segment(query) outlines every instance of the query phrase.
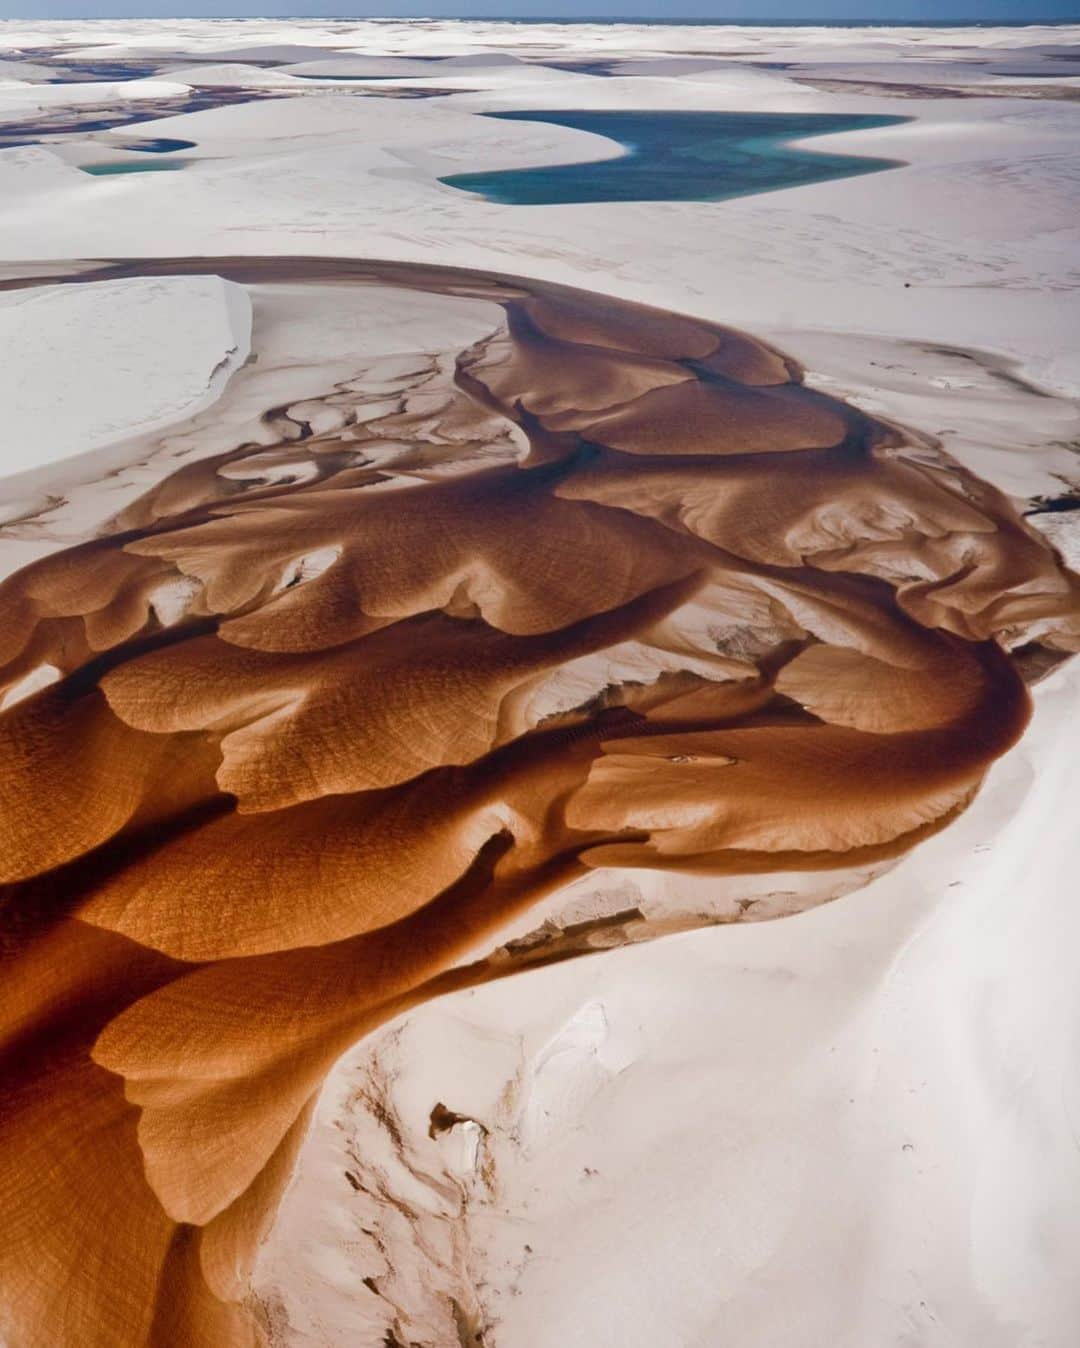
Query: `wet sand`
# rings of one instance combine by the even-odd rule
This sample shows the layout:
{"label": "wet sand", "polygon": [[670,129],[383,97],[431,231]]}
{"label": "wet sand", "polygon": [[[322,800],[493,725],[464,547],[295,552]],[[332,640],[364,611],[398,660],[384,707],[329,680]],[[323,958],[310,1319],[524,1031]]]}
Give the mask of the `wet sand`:
{"label": "wet sand", "polygon": [[[269,1225],[322,1080],[339,1056],[375,1026],[440,992],[514,970],[478,959],[512,919],[590,868],[619,865],[717,876],[838,868],[895,857],[949,822],[970,800],[988,766],[1021,735],[1030,708],[1023,677],[1080,646],[1080,584],[1000,493],[913,437],[803,384],[795,361],[745,333],[551,285],[440,268],[305,258],[186,259],[107,264],[66,279],[212,272],[241,283],[347,286],[373,284],[496,301],[506,326],[457,356],[456,398],[438,411],[441,434],[401,405],[372,420],[350,419],[350,389],[326,388],[327,422],[267,408],[281,440],[194,461],[147,492],[102,537],[35,562],[0,585],[0,689],[14,688],[46,664],[61,677],[2,713],[6,1102],[0,1130],[0,1260],[20,1343],[254,1345],[262,1332],[244,1304],[251,1259]],[[478,452],[511,423],[519,452],[494,461]],[[613,677],[630,654],[652,676]],[[592,690],[567,706],[566,673]]]}

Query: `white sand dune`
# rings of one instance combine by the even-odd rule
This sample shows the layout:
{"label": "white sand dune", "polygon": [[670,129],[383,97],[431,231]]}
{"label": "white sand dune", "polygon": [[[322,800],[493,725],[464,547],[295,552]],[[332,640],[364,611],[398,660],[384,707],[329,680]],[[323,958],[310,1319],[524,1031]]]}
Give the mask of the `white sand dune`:
{"label": "white sand dune", "polygon": [[354,55],[342,55],[299,62],[286,66],[285,70],[291,75],[327,78],[382,78],[436,75],[440,70],[440,64],[403,58]]}
{"label": "white sand dune", "polygon": [[4,407],[7,433],[0,471],[7,492],[19,491],[56,463],[189,418],[216,399],[233,371],[243,364],[250,350],[251,310],[246,291],[215,276],[107,281],[78,287],[17,291],[0,296],[0,339],[6,354],[0,366],[0,404]]}
{"label": "white sand dune", "polygon": [[238,62],[207,62],[207,63],[170,69],[169,74],[170,80],[181,82],[192,88],[233,87],[292,90],[297,88],[299,82],[290,75],[275,69],[267,69]]}
{"label": "white sand dune", "polygon": [[0,59],[0,83],[34,83],[55,78],[56,71],[44,65],[22,60]]}
{"label": "white sand dune", "polygon": [[157,79],[122,81],[42,84],[0,84],[0,120],[5,122],[30,120],[42,113],[83,106],[111,105],[144,100],[180,97],[188,92],[188,86],[177,81]]}

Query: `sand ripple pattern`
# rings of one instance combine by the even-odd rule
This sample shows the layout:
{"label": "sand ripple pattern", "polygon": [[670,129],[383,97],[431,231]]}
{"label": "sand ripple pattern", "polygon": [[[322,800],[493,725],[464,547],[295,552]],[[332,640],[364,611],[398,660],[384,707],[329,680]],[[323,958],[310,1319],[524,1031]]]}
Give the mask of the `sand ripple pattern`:
{"label": "sand ripple pattern", "polygon": [[458,357],[453,397],[423,413],[389,407],[377,421],[280,421],[282,440],[194,462],[149,492],[103,537],[29,565],[0,587],[0,691],[48,663],[62,676],[0,714],[3,1110],[0,1119],[0,1275],[11,1348],[257,1345],[263,1330],[245,1299],[250,1261],[269,1225],[321,1082],[338,1057],[372,1028],[429,996],[514,967],[475,961],[510,920],[591,867],[643,867],[722,875],[838,868],[898,855],[962,810],[991,762],[1020,736],[1029,711],[1023,675],[1080,645],[1078,583],[1000,495],[920,440],[805,386],[795,362],[742,332],[557,287],[431,268],[322,259],[184,259],[108,266],[86,276],[215,271],[236,281],[354,286],[374,283],[497,301],[506,325]]}

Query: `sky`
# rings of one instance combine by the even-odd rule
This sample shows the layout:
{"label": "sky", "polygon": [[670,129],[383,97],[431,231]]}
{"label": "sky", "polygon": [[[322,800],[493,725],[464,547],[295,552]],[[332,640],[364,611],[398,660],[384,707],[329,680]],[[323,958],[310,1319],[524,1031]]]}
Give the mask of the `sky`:
{"label": "sky", "polygon": [[223,17],[265,16],[318,17],[455,17],[516,18],[537,17],[575,19],[594,17],[720,19],[746,19],[788,21],[873,19],[878,21],[933,20],[1035,21],[1043,19],[1080,19],[1080,0],[0,0],[0,18],[172,17],[176,16]]}

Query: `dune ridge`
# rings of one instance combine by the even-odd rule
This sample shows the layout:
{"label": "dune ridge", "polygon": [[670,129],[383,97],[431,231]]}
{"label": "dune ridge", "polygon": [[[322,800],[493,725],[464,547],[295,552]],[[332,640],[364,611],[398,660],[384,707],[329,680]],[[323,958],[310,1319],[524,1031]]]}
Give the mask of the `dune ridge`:
{"label": "dune ridge", "polygon": [[421,265],[298,258],[191,258],[104,264],[57,281],[212,272],[238,284],[316,283],[330,305],[335,287],[374,284],[495,300],[506,324],[458,356],[454,397],[427,407],[390,397],[380,416],[362,421],[336,388],[300,419],[266,409],[282,439],[193,462],[150,490],[97,539],[37,561],[0,584],[0,695],[49,665],[60,676],[1,713],[5,1107],[0,1125],[0,1271],[12,1344],[256,1345],[264,1334],[246,1299],[249,1264],[269,1225],[322,1080],[340,1055],[371,1029],[432,995],[516,968],[481,959],[508,922],[592,867],[619,866],[726,875],[840,868],[895,857],[962,811],[989,765],[1021,735],[1030,709],[1024,679],[1080,646],[1080,583],[1004,498],[920,438],[804,385],[796,361],[742,332],[556,286]]}

